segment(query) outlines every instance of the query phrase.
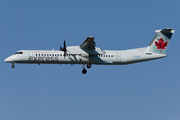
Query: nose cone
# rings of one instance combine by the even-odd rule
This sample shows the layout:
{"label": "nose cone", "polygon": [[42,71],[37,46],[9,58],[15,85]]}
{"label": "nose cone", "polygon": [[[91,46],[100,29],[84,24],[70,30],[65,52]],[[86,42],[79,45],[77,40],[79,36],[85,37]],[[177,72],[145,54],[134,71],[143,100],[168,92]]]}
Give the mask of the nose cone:
{"label": "nose cone", "polygon": [[12,62],[13,61],[11,57],[9,57],[5,59],[4,62]]}
{"label": "nose cone", "polygon": [[10,61],[9,60],[9,58],[7,58],[3,61],[6,62]]}

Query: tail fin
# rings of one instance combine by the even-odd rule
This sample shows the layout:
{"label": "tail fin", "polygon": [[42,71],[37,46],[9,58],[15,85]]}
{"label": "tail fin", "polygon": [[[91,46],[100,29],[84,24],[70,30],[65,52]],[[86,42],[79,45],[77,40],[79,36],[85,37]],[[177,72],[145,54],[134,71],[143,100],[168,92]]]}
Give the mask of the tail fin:
{"label": "tail fin", "polygon": [[157,30],[154,32],[158,33],[156,35],[146,50],[146,53],[154,53],[165,54],[166,50],[172,35],[175,31],[171,28],[166,28],[162,30]]}

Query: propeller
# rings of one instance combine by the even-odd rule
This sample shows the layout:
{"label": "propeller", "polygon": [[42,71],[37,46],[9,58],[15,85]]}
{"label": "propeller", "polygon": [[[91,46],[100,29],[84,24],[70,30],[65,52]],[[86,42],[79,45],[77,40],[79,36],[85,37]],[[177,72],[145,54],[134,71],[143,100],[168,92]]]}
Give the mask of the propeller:
{"label": "propeller", "polygon": [[65,52],[67,52],[66,45],[66,41],[64,39],[64,44],[63,42],[64,46],[63,49],[60,45],[60,50],[63,51],[64,51],[64,57],[65,57],[67,53]]}

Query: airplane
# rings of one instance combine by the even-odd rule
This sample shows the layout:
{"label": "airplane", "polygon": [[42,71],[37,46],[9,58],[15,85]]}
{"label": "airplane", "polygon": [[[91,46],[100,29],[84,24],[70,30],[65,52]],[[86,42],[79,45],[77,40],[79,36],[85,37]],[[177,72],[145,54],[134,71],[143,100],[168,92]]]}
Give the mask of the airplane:
{"label": "airplane", "polygon": [[12,68],[16,68],[15,67],[14,63],[19,63],[42,64],[80,64],[82,68],[82,73],[84,74],[88,73],[85,67],[85,64],[87,68],[91,68],[92,64],[99,65],[122,65],[129,64],[146,61],[162,58],[167,56],[167,54],[165,54],[166,50],[172,35],[176,31],[171,28],[167,28],[160,30],[155,30],[156,34],[154,38],[148,47],[139,48],[126,50],[102,50],[101,48],[97,47],[94,41],[94,37],[91,36],[86,39],[80,46],[74,46],[66,47],[66,42],[64,39],[64,47],[60,46],[60,50],[53,50],[55,49],[49,50],[21,50],[10,56],[4,60],[5,62],[12,63]]}

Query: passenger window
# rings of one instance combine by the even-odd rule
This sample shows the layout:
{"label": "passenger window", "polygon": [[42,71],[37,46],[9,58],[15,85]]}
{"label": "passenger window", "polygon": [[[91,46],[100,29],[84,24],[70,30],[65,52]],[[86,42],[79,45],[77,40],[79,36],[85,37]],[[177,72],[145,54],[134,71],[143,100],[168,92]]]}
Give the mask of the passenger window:
{"label": "passenger window", "polygon": [[51,54],[50,55],[51,57]]}
{"label": "passenger window", "polygon": [[43,54],[42,55],[43,57]]}
{"label": "passenger window", "polygon": [[37,57],[37,54],[36,55]]}
{"label": "passenger window", "polygon": [[39,55],[40,57],[40,54]]}
{"label": "passenger window", "polygon": [[43,55],[46,56],[46,54]]}
{"label": "passenger window", "polygon": [[54,56],[54,54],[51,55]]}

